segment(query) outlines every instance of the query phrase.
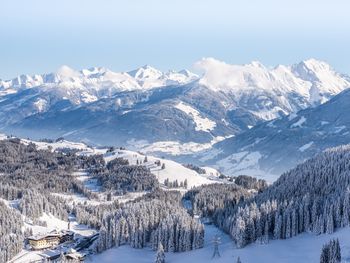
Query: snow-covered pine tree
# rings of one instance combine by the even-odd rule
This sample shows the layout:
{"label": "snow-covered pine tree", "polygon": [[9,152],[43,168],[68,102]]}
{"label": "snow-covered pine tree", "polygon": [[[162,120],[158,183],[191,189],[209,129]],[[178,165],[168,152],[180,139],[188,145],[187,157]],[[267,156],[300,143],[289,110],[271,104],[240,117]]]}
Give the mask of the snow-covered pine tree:
{"label": "snow-covered pine tree", "polygon": [[326,233],[328,234],[332,234],[334,231],[334,223],[332,209],[330,210],[332,211],[329,211],[327,219]]}
{"label": "snow-covered pine tree", "polygon": [[339,240],[337,239],[335,243],[335,261],[336,263],[341,262],[341,250]]}
{"label": "snow-covered pine tree", "polygon": [[266,244],[269,242],[269,227],[268,220],[265,221],[264,236],[263,243]]}
{"label": "snow-covered pine tree", "polygon": [[162,243],[159,243],[159,244],[156,255],[155,262],[156,263],[165,263],[165,254]]}
{"label": "snow-covered pine tree", "polygon": [[238,217],[236,223],[235,229],[236,229],[235,233],[236,237],[236,243],[238,248],[240,248],[244,247],[247,243],[246,230],[246,226],[245,222],[242,217]]}
{"label": "snow-covered pine tree", "polygon": [[328,245],[324,245],[321,252],[320,259],[320,263],[329,263],[329,249]]}
{"label": "snow-covered pine tree", "polygon": [[349,219],[350,203],[350,199],[349,201],[350,196],[350,192],[349,188],[348,188],[345,194],[343,204],[343,211],[342,220],[341,224],[343,228],[344,227],[349,226]]}
{"label": "snow-covered pine tree", "polygon": [[[190,191],[194,213],[211,217],[216,225],[231,235],[239,248],[254,241],[261,236],[261,223],[264,227],[264,219],[269,217],[269,234],[276,239],[282,239],[291,237],[303,232],[313,231],[315,233],[333,233],[338,227],[349,225],[350,219],[349,190],[350,180],[349,173],[350,145],[330,149],[307,161],[295,168],[283,174],[276,182],[260,193],[251,198],[241,200],[233,199],[230,203],[224,194],[223,187],[215,186],[219,191],[206,186]],[[204,191],[204,189],[210,189],[210,191]],[[205,192],[207,196],[201,195]]]}
{"label": "snow-covered pine tree", "polygon": [[341,261],[341,251],[339,242],[338,238],[337,240],[333,239],[334,240],[331,240],[323,246],[320,257],[320,263],[340,263]]}

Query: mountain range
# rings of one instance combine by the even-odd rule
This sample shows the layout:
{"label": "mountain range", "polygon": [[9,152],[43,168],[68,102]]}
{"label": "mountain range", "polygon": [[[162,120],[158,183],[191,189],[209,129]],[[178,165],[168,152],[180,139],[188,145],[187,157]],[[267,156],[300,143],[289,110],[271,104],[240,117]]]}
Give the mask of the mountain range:
{"label": "mountain range", "polygon": [[[284,162],[283,158],[288,159],[288,151],[305,145],[295,158],[290,159],[291,163],[300,160],[316,146],[316,141],[308,138],[285,148],[285,155],[273,156],[274,149],[286,141],[287,135],[275,141],[273,146],[268,143],[268,138],[280,130],[280,136],[296,125],[294,131],[306,124],[311,125],[311,117],[303,116],[304,113],[317,111],[328,104],[326,102],[350,86],[350,78],[333,70],[327,63],[313,59],[306,60],[289,66],[279,65],[273,68],[267,67],[256,61],[246,65],[233,65],[211,58],[205,58],[195,63],[194,68],[202,74],[197,75],[187,70],[163,72],[152,67],[146,66],[127,72],[114,72],[105,68],[93,68],[76,71],[64,65],[54,73],[30,76],[23,75],[11,80],[0,80],[0,128],[2,132],[35,139],[64,137],[71,140],[78,140],[97,145],[111,145],[126,146],[161,154],[199,157],[202,162],[214,163],[228,173],[244,172],[240,165],[254,170],[277,173]],[[270,164],[272,158],[282,159]],[[322,117],[322,121],[335,122]],[[336,124],[340,127],[347,124]],[[302,117],[310,121],[303,121]],[[264,148],[268,144],[270,148]]]}

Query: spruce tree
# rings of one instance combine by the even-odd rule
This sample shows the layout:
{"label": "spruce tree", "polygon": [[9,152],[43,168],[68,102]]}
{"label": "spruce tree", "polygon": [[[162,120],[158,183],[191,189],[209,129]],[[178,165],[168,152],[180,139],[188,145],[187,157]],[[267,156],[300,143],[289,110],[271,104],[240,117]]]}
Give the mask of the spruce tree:
{"label": "spruce tree", "polygon": [[264,237],[263,241],[266,245],[269,241],[269,229],[268,220],[266,220],[265,223],[264,233]]}
{"label": "spruce tree", "polygon": [[329,257],[328,259],[329,254],[329,250],[328,246],[324,245],[322,249],[320,259],[320,263],[329,263]]}
{"label": "spruce tree", "polygon": [[155,263],[165,263],[165,255],[162,243],[160,241],[159,244],[158,249],[156,255]]}
{"label": "spruce tree", "polygon": [[341,261],[341,251],[339,242],[338,238],[337,240],[335,240],[334,239],[330,241],[323,246],[320,257],[320,263],[340,263]]}
{"label": "spruce tree", "polygon": [[341,250],[338,238],[335,242],[335,261],[336,263],[340,263],[341,261]]}

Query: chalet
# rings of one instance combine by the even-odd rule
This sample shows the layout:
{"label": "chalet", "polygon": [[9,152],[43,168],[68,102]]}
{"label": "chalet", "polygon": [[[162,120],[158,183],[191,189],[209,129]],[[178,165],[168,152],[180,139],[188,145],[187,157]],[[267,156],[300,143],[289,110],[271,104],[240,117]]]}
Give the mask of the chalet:
{"label": "chalet", "polygon": [[54,247],[58,245],[63,242],[72,241],[74,237],[74,233],[71,231],[63,231],[59,232],[55,231],[53,231],[46,234],[42,234],[29,237],[28,238],[28,242],[32,248],[33,250],[37,250],[49,248]]}

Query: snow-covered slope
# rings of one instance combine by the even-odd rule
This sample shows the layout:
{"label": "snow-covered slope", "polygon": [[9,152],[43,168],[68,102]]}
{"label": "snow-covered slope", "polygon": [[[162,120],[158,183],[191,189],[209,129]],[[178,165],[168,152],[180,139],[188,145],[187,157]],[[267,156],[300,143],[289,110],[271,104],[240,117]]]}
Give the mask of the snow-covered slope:
{"label": "snow-covered slope", "polygon": [[350,90],[345,90],[327,102],[314,108],[310,108],[288,116],[261,124],[235,137],[227,139],[218,143],[198,157],[204,161],[214,164],[225,173],[230,174],[245,174],[261,176],[271,175],[267,178],[275,179],[281,173],[293,167],[297,164],[321,152],[327,148],[350,143]]}
{"label": "snow-covered slope", "polygon": [[[74,142],[65,140],[61,140],[54,142],[49,142],[37,141],[25,139],[21,139],[21,142],[25,144],[34,143],[40,149],[50,149],[53,151],[67,149],[76,150],[77,154],[86,155],[94,155],[98,154],[103,155],[106,162],[108,162],[118,157],[129,160],[129,164],[140,164],[144,165],[151,170],[151,171],[157,178],[161,186],[167,178],[172,182],[176,180],[180,183],[187,180],[188,184],[188,189],[199,185],[215,183],[219,182],[218,178],[219,172],[213,168],[208,167],[204,167],[206,174],[200,174],[193,170],[185,167],[181,164],[174,161],[143,154],[144,153],[121,149],[117,149],[112,152],[108,152],[108,148],[98,148],[86,145],[87,144]],[[4,140],[8,137],[0,133],[0,140]],[[155,163],[160,162],[160,166]],[[164,163],[163,169],[161,168]],[[144,161],[146,157],[147,161]]]}
{"label": "snow-covered slope", "polygon": [[[204,248],[188,252],[180,253],[166,253],[166,260],[173,263],[188,263],[211,262],[223,263],[236,262],[238,257],[245,263],[319,263],[322,246],[333,238],[338,238],[341,245],[342,257],[346,263],[350,258],[350,247],[347,245],[350,241],[350,228],[344,228],[330,235],[326,234],[316,236],[313,234],[303,234],[293,238],[285,240],[274,240],[267,244],[253,244],[241,249],[235,248],[229,236],[222,232],[212,225],[205,225],[205,241]],[[120,263],[128,263],[132,262],[147,263],[154,261],[155,253],[152,249],[134,249],[129,246],[120,246],[122,247],[109,249],[101,254],[94,255],[86,261],[89,263],[114,263],[117,257]],[[216,235],[220,236],[221,242],[219,246],[220,257],[212,259],[214,248],[212,242]]]}
{"label": "snow-covered slope", "polygon": [[186,105],[182,102],[180,102],[174,107],[182,111],[188,115],[192,118],[195,124],[195,130],[200,131],[210,131],[214,129],[216,125],[216,123],[210,119],[201,117],[199,112],[195,109],[188,105]]}
{"label": "snow-covered slope", "polygon": [[[117,150],[112,154],[107,154],[105,158],[107,162],[115,158],[120,157],[128,160],[130,164],[137,164],[137,161],[142,164],[149,168],[151,171],[157,178],[162,185],[166,179],[173,181],[177,180],[179,183],[187,180],[189,189],[195,186],[214,183],[220,181],[212,177],[212,174],[215,173],[215,169],[212,168],[207,174],[199,174],[195,171],[185,167],[177,162],[152,156],[147,156],[147,161],[145,162],[146,155],[140,153],[127,150]],[[157,166],[156,162],[160,161],[161,165],[165,164],[163,170],[161,166]]]}

